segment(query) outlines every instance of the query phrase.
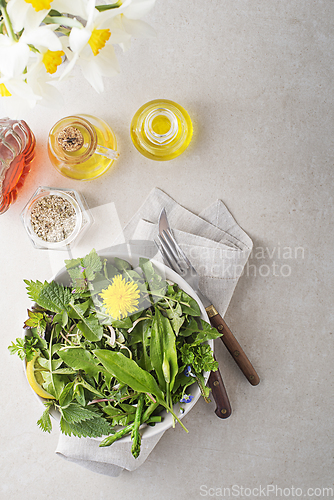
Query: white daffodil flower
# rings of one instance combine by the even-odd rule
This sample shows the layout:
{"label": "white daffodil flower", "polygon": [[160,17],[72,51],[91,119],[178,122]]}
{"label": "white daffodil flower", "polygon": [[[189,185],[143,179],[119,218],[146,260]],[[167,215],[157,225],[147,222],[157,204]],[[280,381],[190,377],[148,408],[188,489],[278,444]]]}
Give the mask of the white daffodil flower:
{"label": "white daffodil flower", "polygon": [[50,72],[46,72],[45,64],[43,61],[43,56],[41,56],[39,61],[38,59],[35,64],[31,66],[26,75],[26,81],[29,86],[33,92],[39,99],[38,104],[46,106],[55,108],[60,106],[63,102],[63,97],[61,93],[54,85],[56,83],[55,79],[50,76]]}
{"label": "white daffodil flower", "polygon": [[[124,40],[120,41],[114,40],[113,43],[119,44],[124,51],[129,49],[131,45],[131,37],[140,38],[152,38],[156,36],[155,30],[147,23],[141,20],[153,7],[156,0],[125,0],[120,6],[119,8],[108,11],[108,18],[105,19],[107,23],[109,19],[109,27],[112,33],[123,33]],[[108,4],[108,0],[104,1]]]}
{"label": "white daffodil flower", "polygon": [[60,40],[54,32],[53,33],[54,26],[49,25],[30,29],[25,29],[20,38],[16,41],[5,35],[0,35],[0,70],[1,74],[11,77],[16,77],[23,73],[27,68],[29,59],[33,54],[31,46],[35,47],[35,49],[44,51],[47,50],[53,52],[62,50],[62,45]]}
{"label": "white daffodil flower", "polygon": [[[156,0],[125,0],[117,2],[119,4],[118,8],[108,10],[107,12],[114,12],[115,15],[118,15],[120,13],[124,14],[127,18],[132,19],[140,19],[146,15],[147,15],[150,10],[154,7]],[[99,4],[103,4],[106,5],[110,4],[110,0],[100,0]]]}
{"label": "white daffodil flower", "polygon": [[22,117],[22,114],[31,109],[32,109],[41,98],[33,92],[32,88],[24,80],[24,76],[13,78],[4,76],[0,74],[0,114],[3,116],[8,116],[13,119]]}
{"label": "white daffodil flower", "polygon": [[107,25],[110,16],[109,11],[99,12],[95,7],[96,0],[88,0],[86,10],[86,14],[84,18],[87,20],[86,25],[81,28],[73,27],[68,39],[69,45],[63,44],[63,48],[70,62],[60,78],[61,79],[68,75],[69,73],[77,63],[80,67],[85,77],[97,92],[102,92],[104,88],[103,77],[108,77],[112,76],[120,71],[114,48],[112,44],[124,41],[129,37],[126,33],[112,34]]}
{"label": "white daffodil flower", "polygon": [[148,14],[148,13],[154,6],[156,0],[127,0],[121,5],[124,9],[122,13],[129,19],[136,20],[140,19]]}
{"label": "white daffodil flower", "polygon": [[13,25],[14,30],[16,33],[20,31],[25,27],[35,27],[40,25],[51,9],[53,9],[61,13],[66,13],[75,16],[83,16],[85,12],[85,0],[9,0],[7,7],[8,13]]}

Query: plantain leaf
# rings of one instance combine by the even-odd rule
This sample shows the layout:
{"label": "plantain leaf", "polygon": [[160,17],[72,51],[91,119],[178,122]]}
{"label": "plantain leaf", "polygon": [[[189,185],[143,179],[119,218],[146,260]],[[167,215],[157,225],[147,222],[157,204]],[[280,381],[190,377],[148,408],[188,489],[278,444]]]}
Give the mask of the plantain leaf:
{"label": "plantain leaf", "polygon": [[121,353],[112,351],[105,349],[98,349],[93,351],[96,356],[101,362],[106,369],[108,371],[120,382],[125,384],[137,392],[149,393],[153,394],[162,401],[164,400],[164,393],[162,392],[153,376],[138,366],[134,360],[128,358]]}

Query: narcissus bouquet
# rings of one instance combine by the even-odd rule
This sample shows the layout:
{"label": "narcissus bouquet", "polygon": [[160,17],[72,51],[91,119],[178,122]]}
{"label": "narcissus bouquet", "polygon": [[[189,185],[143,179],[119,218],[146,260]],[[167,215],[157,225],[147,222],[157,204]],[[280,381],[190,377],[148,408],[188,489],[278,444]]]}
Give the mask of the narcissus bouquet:
{"label": "narcissus bouquet", "polygon": [[10,104],[20,110],[25,103],[32,108],[37,103],[49,105],[56,101],[59,93],[54,83],[67,77],[75,66],[79,66],[84,76],[98,93],[104,90],[103,77],[110,77],[119,72],[119,66],[114,46],[120,46],[124,51],[130,47],[132,37],[154,36],[154,29],[141,19],[148,13],[155,4],[155,0],[121,0],[111,4],[106,0],[0,0],[0,109]]}

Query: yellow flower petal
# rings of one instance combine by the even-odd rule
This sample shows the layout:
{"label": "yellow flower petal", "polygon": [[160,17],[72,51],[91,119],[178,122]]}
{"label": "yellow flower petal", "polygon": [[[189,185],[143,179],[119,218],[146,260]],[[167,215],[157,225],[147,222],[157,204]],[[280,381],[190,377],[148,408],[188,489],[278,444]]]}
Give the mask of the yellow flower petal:
{"label": "yellow flower petal", "polygon": [[44,9],[50,9],[52,0],[25,0],[25,2],[31,4],[37,12]]}
{"label": "yellow flower petal", "polygon": [[5,85],[6,84],[1,83],[0,86],[0,95],[3,97],[11,96],[12,95],[8,90]]}
{"label": "yellow flower petal", "polygon": [[103,301],[103,305],[109,315],[113,318],[118,320],[132,314],[138,310],[138,300],[140,296],[138,285],[135,282],[127,281],[120,275],[116,275],[113,279],[112,283],[108,288],[103,290],[100,295]]}
{"label": "yellow flower petal", "polygon": [[94,56],[96,56],[99,52],[105,45],[111,35],[111,33],[109,29],[94,29],[88,42],[93,52]]}
{"label": "yellow flower petal", "polygon": [[62,51],[51,51],[49,50],[44,53],[43,58],[43,63],[45,67],[47,72],[51,74],[55,73],[57,71],[57,67],[62,63],[62,57],[64,56],[64,52]]}

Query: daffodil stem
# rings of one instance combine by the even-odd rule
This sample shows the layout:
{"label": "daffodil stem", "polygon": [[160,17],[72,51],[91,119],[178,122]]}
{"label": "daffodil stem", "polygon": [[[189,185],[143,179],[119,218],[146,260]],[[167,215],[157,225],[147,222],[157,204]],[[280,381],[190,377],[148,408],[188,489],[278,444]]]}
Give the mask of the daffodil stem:
{"label": "daffodil stem", "polygon": [[45,17],[43,22],[46,24],[57,24],[61,26],[66,26],[71,28],[72,27],[83,28],[83,25],[75,18],[68,17],[62,16],[49,16]]}
{"label": "daffodil stem", "polygon": [[6,4],[5,0],[0,0],[0,9],[2,13],[6,28],[8,36],[10,37],[12,41],[16,42],[17,41],[17,37],[15,33],[14,32],[13,27],[6,8]]}
{"label": "daffodil stem", "polygon": [[120,7],[122,5],[122,1],[117,1],[116,3],[103,5],[98,5],[94,7],[101,12],[104,11]]}

